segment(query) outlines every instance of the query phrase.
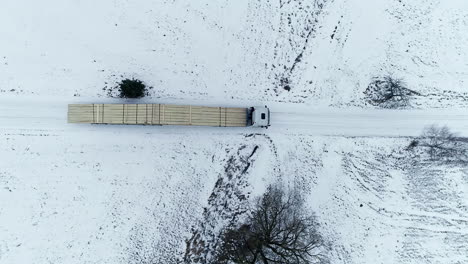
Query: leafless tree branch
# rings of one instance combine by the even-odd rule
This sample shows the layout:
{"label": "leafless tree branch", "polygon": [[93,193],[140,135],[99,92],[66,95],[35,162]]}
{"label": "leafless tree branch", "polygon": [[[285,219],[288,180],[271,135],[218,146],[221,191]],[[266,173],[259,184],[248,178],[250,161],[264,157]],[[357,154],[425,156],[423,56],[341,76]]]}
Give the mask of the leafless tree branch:
{"label": "leafless tree branch", "polygon": [[414,90],[409,89],[403,80],[389,76],[385,76],[383,77],[377,77],[373,79],[364,93],[368,99],[371,104],[386,108],[397,108],[409,106],[410,97],[416,95],[422,95]]}
{"label": "leafless tree branch", "polygon": [[410,147],[418,146],[426,149],[429,156],[430,160],[434,161],[439,160],[447,162],[454,161],[464,161],[468,160],[467,142],[462,138],[458,137],[455,133],[451,132],[449,128],[446,126],[429,125],[431,126],[426,127],[418,140],[414,140],[410,145]]}
{"label": "leafless tree branch", "polygon": [[322,238],[317,232],[317,224],[315,223],[313,215],[307,213],[304,207],[304,203],[298,191],[292,191],[287,193],[281,188],[277,186],[270,186],[262,197],[257,200],[250,216],[243,225],[236,229],[229,229],[224,232],[223,239],[223,245],[217,255],[217,263],[227,263],[231,261],[235,263],[247,263],[252,264],[261,263],[265,264],[270,263],[294,264],[309,263],[317,263],[323,258],[321,250],[322,244]]}

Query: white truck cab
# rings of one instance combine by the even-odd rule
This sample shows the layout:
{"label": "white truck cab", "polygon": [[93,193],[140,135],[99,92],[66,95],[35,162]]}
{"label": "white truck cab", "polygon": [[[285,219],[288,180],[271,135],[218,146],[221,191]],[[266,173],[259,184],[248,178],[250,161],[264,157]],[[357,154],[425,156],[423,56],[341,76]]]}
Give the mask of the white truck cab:
{"label": "white truck cab", "polygon": [[270,125],[270,111],[267,106],[257,106],[255,107],[251,107],[251,125],[255,127],[261,127],[268,128]]}

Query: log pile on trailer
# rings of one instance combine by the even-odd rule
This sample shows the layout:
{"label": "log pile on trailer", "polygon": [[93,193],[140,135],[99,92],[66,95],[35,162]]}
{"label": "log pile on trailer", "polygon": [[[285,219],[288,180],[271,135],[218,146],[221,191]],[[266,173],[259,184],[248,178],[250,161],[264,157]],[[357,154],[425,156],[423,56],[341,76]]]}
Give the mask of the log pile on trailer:
{"label": "log pile on trailer", "polygon": [[214,107],[158,104],[71,104],[68,108],[68,123],[75,123],[112,124],[125,124],[134,125],[138,124],[145,125],[182,125],[205,126],[232,127],[244,127],[249,125],[249,112],[247,108],[236,108]]}

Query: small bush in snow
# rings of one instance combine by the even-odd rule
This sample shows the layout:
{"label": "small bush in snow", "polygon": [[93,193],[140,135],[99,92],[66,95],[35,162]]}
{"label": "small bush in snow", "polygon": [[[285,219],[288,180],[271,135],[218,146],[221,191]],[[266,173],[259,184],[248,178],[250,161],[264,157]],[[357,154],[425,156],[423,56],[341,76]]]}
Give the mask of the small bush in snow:
{"label": "small bush in snow", "polygon": [[135,79],[123,79],[118,85],[119,93],[119,97],[124,98],[139,98],[144,97],[146,92],[146,88],[145,83],[144,85],[142,81]]}
{"label": "small bush in snow", "polygon": [[407,88],[405,83],[400,79],[395,78],[391,76],[386,76],[384,77],[378,77],[373,79],[364,93],[368,97],[368,102],[374,105],[379,106],[385,108],[399,108],[409,106],[409,101],[411,96],[416,95],[421,95],[417,92]]}
{"label": "small bush in snow", "polygon": [[455,133],[451,132],[449,128],[445,126],[440,127],[435,125],[432,125],[425,128],[418,142],[418,146],[425,148],[431,160],[456,161],[467,160],[467,145],[465,140],[461,138],[457,137]]}
{"label": "small bush in snow", "polygon": [[227,229],[222,237],[222,245],[220,250],[217,254],[217,263],[279,263],[289,264],[314,263],[322,260],[322,240],[320,236],[317,232],[317,226],[312,215],[305,210],[303,201],[297,192],[285,193],[282,189],[275,186],[270,186],[267,191],[261,198],[257,200],[248,219],[238,229]]}
{"label": "small bush in snow", "polygon": [[410,143],[407,148],[407,150],[411,150],[415,148],[419,145],[419,140],[415,139],[413,139]]}

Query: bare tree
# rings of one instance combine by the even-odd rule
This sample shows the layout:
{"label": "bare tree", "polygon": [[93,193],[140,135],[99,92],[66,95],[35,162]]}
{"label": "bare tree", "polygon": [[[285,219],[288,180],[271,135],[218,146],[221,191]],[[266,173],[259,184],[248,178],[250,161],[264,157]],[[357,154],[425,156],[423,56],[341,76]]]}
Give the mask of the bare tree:
{"label": "bare tree", "polygon": [[431,160],[443,159],[447,161],[452,160],[458,160],[466,158],[466,148],[464,143],[462,139],[457,137],[455,133],[451,132],[449,128],[445,126],[440,127],[436,125],[430,125],[423,130],[420,141],[417,145],[427,148],[427,152]]}
{"label": "bare tree", "polygon": [[262,197],[257,200],[250,216],[245,223],[236,229],[229,229],[224,232],[223,239],[223,244],[217,255],[217,263],[227,263],[231,261],[235,263],[250,264],[262,263],[260,264],[279,263],[286,264],[317,263],[324,259],[322,253],[323,246],[321,237],[317,232],[317,225],[314,219],[313,215],[307,213],[304,207],[304,203],[297,190],[287,193],[277,186],[270,186]]}
{"label": "bare tree", "polygon": [[409,105],[409,100],[412,95],[420,95],[418,92],[408,89],[407,86],[403,80],[389,76],[385,76],[383,77],[377,77],[373,79],[364,93],[368,98],[371,104],[380,106],[386,108],[392,108],[405,107]]}

